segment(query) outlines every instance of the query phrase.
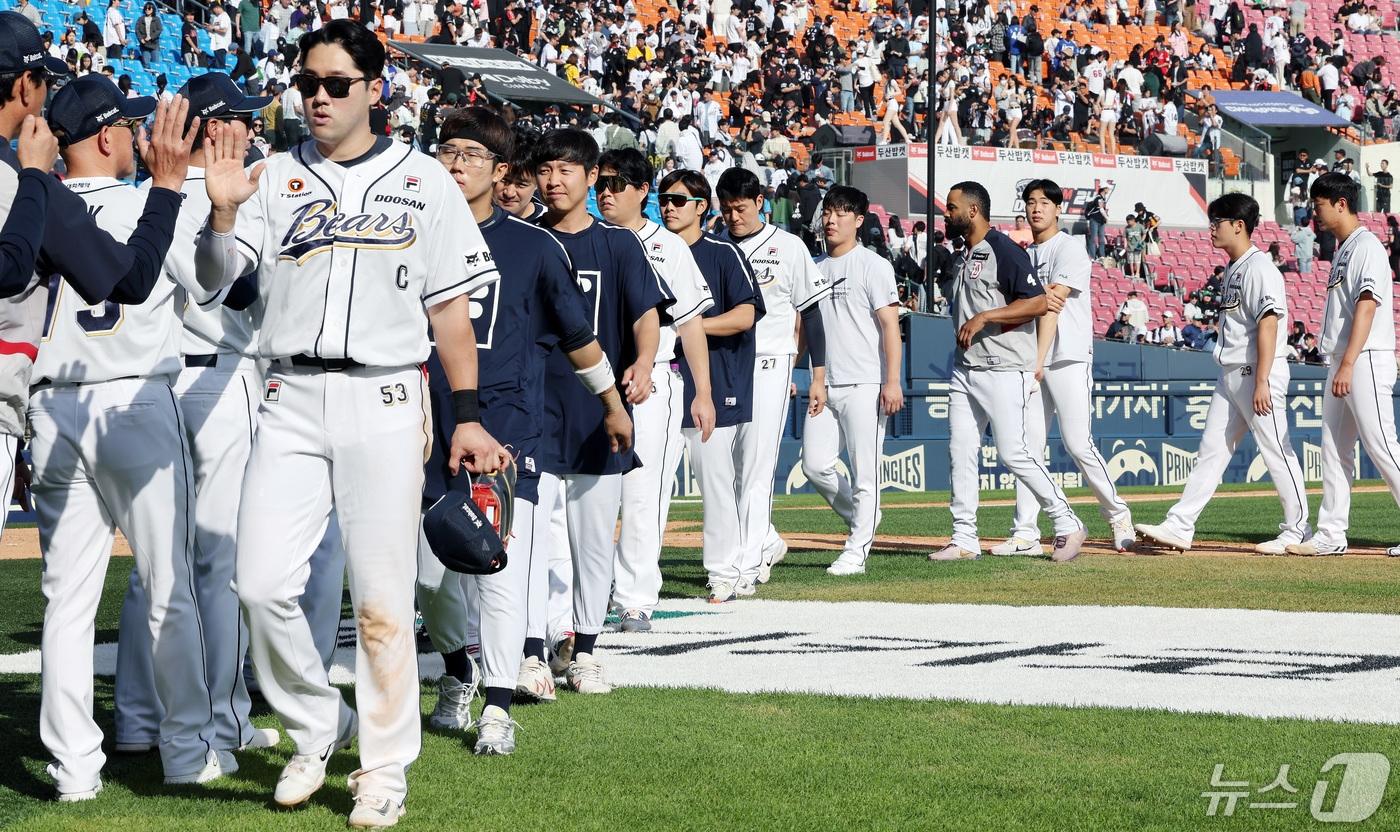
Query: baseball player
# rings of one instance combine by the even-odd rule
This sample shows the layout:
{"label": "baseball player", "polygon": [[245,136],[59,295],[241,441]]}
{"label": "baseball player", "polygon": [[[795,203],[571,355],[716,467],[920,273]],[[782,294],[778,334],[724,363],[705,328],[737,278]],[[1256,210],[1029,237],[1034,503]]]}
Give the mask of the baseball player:
{"label": "baseball player", "polygon": [[[63,801],[92,797],[101,789],[102,733],[92,717],[94,623],[116,528],[130,541],[146,603],[139,605],[157,659],[156,690],[161,710],[159,743],[166,784],[202,783],[238,770],[233,754],[214,745],[212,702],[207,682],[201,618],[193,592],[193,480],[180,411],[169,379],[179,369],[179,287],[163,279],[139,305],[106,301],[94,307],[58,283],[49,305],[29,403],[37,517],[44,558],[43,589],[46,599],[40,737],[56,761],[48,767]],[[129,237],[147,197],[121,180],[134,176],[133,131],[158,106],[154,98],[126,98],[104,77],[77,78],[55,96],[48,117],[70,175],[64,184],[82,198],[88,212],[116,238]],[[183,132],[183,112],[165,110],[157,130]],[[193,280],[185,289],[201,292]]]}
{"label": "baseball player", "polygon": [[[1091,264],[1084,246],[1059,229],[1059,214],[1064,192],[1052,179],[1031,180],[1023,190],[1027,221],[1035,237],[1027,251],[1044,289],[1064,302],[1061,312],[1049,311],[1038,320],[1036,374],[1040,387],[1031,395],[1043,405],[1039,410],[1033,404],[1026,415],[1027,438],[1032,449],[1045,447],[1048,423],[1058,412],[1061,440],[1099,502],[1101,515],[1110,523],[1116,550],[1125,553],[1134,543],[1135,535],[1129,507],[1119,496],[1091,434],[1093,316],[1090,283]],[[1010,538],[990,550],[993,555],[1043,555],[1038,524],[1039,506],[1032,491],[1018,480],[1016,488],[1016,513]]]}
{"label": "baseball player", "polygon": [[[476,754],[511,754],[515,748],[515,724],[508,714],[518,678],[526,675],[521,662],[527,627],[529,574],[547,569],[546,551],[534,538],[548,517],[536,511],[539,474],[538,447],[543,430],[541,409],[544,363],[537,342],[555,338],[573,366],[578,380],[603,403],[607,436],[623,448],[631,442],[631,430],[613,372],[591,330],[591,318],[563,247],[547,232],[492,205],[493,186],[506,174],[515,142],[511,130],[497,113],[478,107],[454,111],[441,128],[436,154],[458,183],[503,275],[501,281],[472,295],[472,312],[480,365],[480,383],[484,425],[515,454],[517,477],[507,564],[501,572],[481,577],[449,573],[424,545],[419,547],[418,598],[430,638],[444,657],[446,672],[440,679],[438,701],[430,722],[438,728],[466,730],[472,726],[470,707],[479,683],[484,689],[485,702],[477,728]],[[430,390],[438,402],[434,417],[440,438],[449,433],[450,393],[436,356],[429,363]],[[437,451],[428,463],[424,505],[432,504],[453,485],[444,457]],[[539,685],[528,687],[534,699],[553,697],[553,682],[540,653],[525,659]],[[466,652],[475,628],[468,622],[468,598],[478,614],[482,674],[478,676]]]}
{"label": "baseball player", "polygon": [[[617,543],[612,604],[620,610],[620,628],[626,632],[647,631],[662,587],[660,557],[675,475],[683,450],[681,428],[683,420],[698,428],[704,443],[715,426],[716,405],[712,397],[704,316],[715,306],[710,287],[697,265],[690,246],[670,230],[647,219],[642,213],[656,173],[642,152],[632,148],[605,152],[600,158],[598,183],[595,188],[599,210],[607,222],[635,231],[651,263],[676,299],[672,315],[685,323],[663,327],[649,381],[651,396],[634,408],[635,450],[641,465],[623,475],[621,531]],[[679,371],[673,368],[678,337],[696,388],[693,397],[685,396]]]}
{"label": "baseball player", "polygon": [[[1330,273],[1320,349],[1328,356],[1328,394],[1324,395],[1322,452],[1323,496],[1314,537],[1285,547],[1288,553],[1303,555],[1341,555],[1346,551],[1355,445],[1358,439],[1398,503],[1400,499],[1400,452],[1391,397],[1396,379],[1395,330],[1392,314],[1393,288],[1385,248],[1373,233],[1360,225],[1356,212],[1359,188],[1346,174],[1328,173],[1316,178],[1309,191],[1319,225],[1340,240]],[[1387,549],[1387,555],[1400,557],[1400,544]]]}
{"label": "baseball player", "polygon": [[532,223],[537,223],[546,211],[543,204],[536,199],[536,187],[534,173],[529,164],[529,149],[520,141],[514,156],[508,161],[509,171],[494,187],[493,202],[509,213]]}
{"label": "baseball player", "polygon": [[1249,240],[1259,221],[1259,203],[1247,195],[1232,192],[1215,199],[1208,208],[1213,245],[1231,257],[1223,281],[1219,336],[1213,355],[1220,368],[1195,463],[1181,496],[1161,525],[1137,524],[1135,529],[1147,541],[1183,551],[1190,550],[1197,519],[1215,491],[1239,441],[1251,431],[1272,479],[1284,511],[1279,535],[1254,547],[1259,554],[1282,555],[1288,545],[1301,543],[1311,536],[1303,475],[1289,438],[1286,399],[1289,380],[1287,333],[1280,321],[1288,321],[1286,291],[1282,276],[1267,254],[1260,252]]}
{"label": "baseball player", "polygon": [[[532,159],[538,187],[549,210],[542,222],[565,247],[589,306],[594,330],[611,367],[623,369],[618,381],[629,405],[640,405],[650,394],[650,380],[663,325],[684,325],[687,319],[669,314],[674,298],[652,269],[635,232],[593,219],[587,210],[586,195],[597,179],[599,151],[591,135],[571,128],[547,132],[535,146]],[[609,441],[603,407],[594,394],[575,383],[573,367],[559,350],[548,358],[545,382],[545,411],[555,437],[543,464],[564,489],[568,542],[573,568],[572,592],[573,644],[564,676],[571,690],[597,695],[612,691],[593,652],[596,640],[603,627],[613,580],[615,551],[614,536],[622,496],[622,475],[639,465],[635,452]],[[547,480],[542,476],[541,503],[550,505]],[[693,317],[701,310],[686,310]]]}
{"label": "baseball player", "polygon": [[1025,415],[1034,386],[1037,343],[1033,321],[1050,308],[1061,309],[1062,303],[1048,299],[1028,255],[1007,236],[989,226],[990,198],[984,186],[970,181],[957,184],[949,192],[946,218],[949,234],[964,237],[967,245],[957,264],[954,282],[946,291],[958,331],[949,400],[953,533],[951,543],[928,556],[930,560],[941,561],[980,557],[981,547],[975,522],[979,490],[978,469],[982,436],[990,423],[1001,463],[1032,491],[1042,509],[1053,518],[1056,535],[1051,557],[1058,562],[1077,558],[1086,531],[1026,436]]}
{"label": "baseball player", "polygon": [[212,208],[195,248],[198,279],[208,289],[218,289],[255,270],[265,314],[258,339],[258,355],[269,363],[239,511],[235,581],[249,629],[249,650],[263,696],[281,719],[297,749],[275,786],[274,801],[287,807],[302,804],[324,783],[327,758],[356,735],[356,717],[328,681],[297,600],[307,582],[307,564],[334,509],[341,528],[358,631],[356,666],[360,768],[350,776],[351,827],[391,827],[404,813],[406,770],[421,748],[413,601],[420,509],[429,438],[425,375],[430,322],[451,388],[456,426],[448,453],[449,466],[495,470],[509,457],[481,426],[469,295],[500,277],[457,185],[437,161],[369,130],[369,105],[381,92],[385,48],[367,28],[339,19],[301,38],[302,63],[294,81],[310,112],[311,139],[247,172],[242,163],[246,131],[239,122],[215,123],[206,144],[205,182]]}
{"label": "baseball player", "polygon": [[[847,186],[833,186],[823,201],[822,220],[827,252],[816,265],[835,290],[819,303],[825,332],[840,348],[826,351],[825,366],[813,370],[812,397],[803,432],[801,461],[804,474],[851,530],[838,557],[827,569],[828,574],[839,576],[863,574],[876,529],[879,500],[880,459],[886,419],[903,408],[902,343],[898,321],[899,300],[893,269],[888,261],[858,243],[858,236],[870,206],[863,192]],[[845,447],[850,465],[850,480],[836,469],[841,446]]]}
{"label": "baseball player", "polygon": [[822,320],[816,305],[833,290],[826,277],[817,269],[802,239],[763,221],[764,190],[756,175],[742,168],[730,168],[720,176],[715,193],[726,230],[723,238],[738,245],[745,255],[763,295],[765,315],[756,325],[756,348],[752,419],[736,428],[735,447],[743,463],[739,466],[740,579],[735,591],[741,595],[752,594],[752,584],[768,581],[772,566],[782,560],[788,548],[771,523],[773,482],[783,428],[786,422],[793,365],[797,352],[798,314],[814,366],[821,364]]}
{"label": "baseball player", "polygon": [[[683,432],[690,447],[691,460],[703,497],[703,560],[708,576],[711,603],[721,603],[737,599],[740,582],[738,506],[742,496],[736,472],[742,459],[736,453],[736,430],[751,419],[756,336],[753,325],[763,316],[763,296],[741,251],[732,243],[704,233],[702,223],[709,209],[711,189],[703,173],[682,169],[668,174],[658,185],[660,210],[669,230],[687,244],[715,302],[701,319],[709,348],[707,380],[718,404],[713,434],[697,426],[693,417],[685,419]],[[681,366],[686,401],[700,388],[687,353]]]}

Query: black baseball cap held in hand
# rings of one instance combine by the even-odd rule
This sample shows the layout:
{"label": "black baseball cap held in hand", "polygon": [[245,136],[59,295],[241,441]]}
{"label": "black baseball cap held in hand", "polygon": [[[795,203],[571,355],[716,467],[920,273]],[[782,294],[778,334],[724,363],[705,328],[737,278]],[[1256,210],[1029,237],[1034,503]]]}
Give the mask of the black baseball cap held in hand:
{"label": "black baseball cap held in hand", "polygon": [[195,117],[200,118],[202,123],[208,120],[255,113],[268,106],[273,100],[272,96],[260,97],[248,96],[226,73],[212,72],[192,78],[177,93],[189,101],[186,129]]}
{"label": "black baseball cap held in hand", "polygon": [[47,118],[50,127],[62,145],[69,146],[96,135],[102,128],[125,119],[143,119],[155,112],[157,101],[151,97],[127,98],[110,79],[99,75],[88,75],[77,79],[66,85],[56,93],[49,107]]}
{"label": "black baseball cap held in hand", "polygon": [[0,74],[20,72],[26,70],[44,70],[51,74],[62,76],[70,72],[65,61],[49,56],[43,45],[39,31],[33,22],[16,11],[0,12]]}

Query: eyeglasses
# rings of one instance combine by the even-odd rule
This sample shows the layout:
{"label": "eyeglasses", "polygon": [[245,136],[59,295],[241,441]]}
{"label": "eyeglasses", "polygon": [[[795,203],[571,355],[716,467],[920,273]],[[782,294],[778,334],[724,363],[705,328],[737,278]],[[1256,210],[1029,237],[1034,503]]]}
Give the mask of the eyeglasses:
{"label": "eyeglasses", "polygon": [[314,97],[323,86],[330,98],[341,99],[348,97],[351,86],[356,82],[363,81],[367,83],[372,79],[366,78],[352,78],[341,76],[335,76],[321,77],[304,73],[298,73],[293,75],[291,79],[294,86],[304,98]]}
{"label": "eyeglasses", "polygon": [[704,197],[690,196],[678,193],[663,193],[658,195],[657,199],[660,206],[665,207],[679,208],[690,202],[703,203],[708,202]]}
{"label": "eyeglasses", "polygon": [[450,167],[460,162],[468,169],[478,169],[483,167],[498,156],[494,153],[475,150],[462,150],[447,144],[440,144],[437,150],[437,158],[444,164]]}
{"label": "eyeglasses", "polygon": [[628,186],[641,187],[636,183],[632,182],[625,177],[620,175],[599,176],[595,185],[595,192],[600,193],[606,192],[617,193],[621,193],[625,191]]}
{"label": "eyeglasses", "polygon": [[1209,227],[1213,230],[1224,223],[1237,222],[1242,222],[1242,220],[1238,220],[1219,218],[1216,218],[1209,220]]}

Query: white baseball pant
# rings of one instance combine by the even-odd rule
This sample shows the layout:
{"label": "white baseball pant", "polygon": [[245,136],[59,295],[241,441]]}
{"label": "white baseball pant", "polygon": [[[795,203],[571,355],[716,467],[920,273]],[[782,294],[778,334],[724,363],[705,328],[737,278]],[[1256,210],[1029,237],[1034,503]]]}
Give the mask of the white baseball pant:
{"label": "white baseball pant", "polygon": [[6,434],[0,436],[0,464],[0,484],[3,484],[4,491],[0,493],[0,538],[2,538],[11,504],[13,500],[12,496],[15,484],[16,468],[16,458],[18,453],[20,437]]}
{"label": "white baseball pant", "polygon": [[1288,436],[1288,414],[1286,400],[1290,371],[1286,361],[1277,358],[1272,366],[1269,381],[1272,405],[1271,413],[1265,417],[1254,414],[1253,399],[1256,381],[1252,364],[1222,367],[1210,404],[1195,464],[1184,487],[1182,496],[1170,510],[1162,525],[1188,544],[1193,540],[1196,521],[1217,488],[1238,444],[1251,431],[1282,503],[1284,522],[1279,526],[1280,534],[1287,542],[1300,542],[1309,536],[1308,511],[1302,470]]}
{"label": "white baseball pant", "polygon": [[954,366],[949,389],[950,453],[952,488],[950,508],[953,520],[952,542],[967,551],[981,552],[976,519],[980,488],[979,471],[982,437],[989,423],[1001,463],[1032,491],[1043,510],[1053,518],[1056,535],[1068,535],[1083,528],[1063,492],[1050,475],[1026,436],[1028,418],[1033,404],[1034,374],[1027,371],[971,370]]}
{"label": "white baseball pant", "polygon": [[573,632],[573,601],[574,567],[569,538],[566,507],[567,482],[556,475],[542,473],[540,487],[540,511],[549,506],[544,524],[547,531],[548,551],[545,556],[546,568],[538,578],[532,569],[532,582],[538,581],[544,589],[538,596],[533,588],[531,594],[532,604],[531,621],[536,621],[533,603],[543,598],[539,619],[541,631],[536,634],[534,624],[530,625],[528,636],[546,639],[546,645],[551,647]]}
{"label": "white baseball pant", "polygon": [[[1083,361],[1062,361],[1047,366],[1037,391],[1032,396],[1044,406],[1039,409],[1034,405],[1028,410],[1026,422],[1028,443],[1039,459],[1043,459],[1049,422],[1058,414],[1062,444],[1081,472],[1085,482],[1099,502],[1101,517],[1110,521],[1129,513],[1129,506],[1119,497],[1105,462],[1092,437],[1092,363]],[[1039,540],[1039,505],[1033,493],[1019,480],[1016,487],[1016,511],[1012,529],[1013,536],[1032,541]],[[1037,412],[1042,413],[1044,418],[1036,418]]]}
{"label": "white baseball pant", "polygon": [[663,581],[660,566],[660,557],[676,471],[684,448],[681,429],[685,406],[681,375],[667,364],[655,364],[652,374],[652,393],[647,400],[633,409],[635,451],[644,465],[623,475],[621,531],[617,545],[613,595],[613,605],[619,608],[640,610],[649,614],[657,605]]}
{"label": "white baseball pant", "polygon": [[758,355],[755,360],[752,421],[737,426],[738,481],[741,550],[739,560],[741,581],[752,582],[756,580],[763,560],[781,544],[781,539],[771,521],[774,478],[790,401],[793,355]]}
{"label": "white baseball pant", "polygon": [[1397,371],[1395,355],[1389,351],[1373,351],[1360,352],[1353,369],[1351,393],[1340,400],[1330,393],[1336,366],[1330,367],[1324,394],[1322,451],[1323,497],[1318,515],[1317,538],[1328,543],[1346,546],[1357,439],[1389,488],[1393,497],[1400,503],[1400,444],[1397,440],[1392,397]]}
{"label": "white baseball pant", "polygon": [[105,760],[101,747],[103,736],[92,715],[94,629],[115,530],[119,528],[131,544],[140,581],[148,599],[146,619],[159,672],[154,683],[164,713],[159,729],[161,761],[167,777],[201,771],[213,742],[213,705],[207,685],[202,625],[194,591],[194,483],[186,437],[174,392],[165,379],[121,379],[90,384],[47,387],[32,393],[29,406],[37,515],[44,560],[42,588],[46,601],[42,646],[41,740],[55,760],[54,775],[59,793],[94,789]]}
{"label": "white baseball pant", "polygon": [[703,514],[702,558],[710,583],[722,582],[737,583],[741,579],[739,503],[744,497],[736,473],[740,462],[737,435],[739,425],[715,428],[707,442],[702,442],[699,429],[687,429],[683,431],[690,448],[691,465],[701,491]]}
{"label": "white baseball pant", "polygon": [[621,505],[623,476],[619,474],[599,475],[571,474],[562,477],[564,486],[568,547],[572,557],[573,576],[572,595],[573,620],[571,632],[584,634],[597,634],[602,632],[606,618],[614,574],[615,534]]}
{"label": "white baseball pant", "polygon": [[243,491],[238,530],[236,586],[249,626],[249,651],[262,694],[285,726],[299,754],[318,753],[331,746],[345,717],[341,695],[329,682],[299,600],[307,585],[310,559],[326,530],[333,507],[340,524],[358,633],[355,671],[361,767],[349,777],[352,794],[362,791],[402,801],[406,794],[405,770],[421,750],[414,615],[414,586],[425,452],[430,441],[426,380],[420,368],[359,368],[337,373],[280,365],[271,367],[268,381],[280,383],[274,399],[265,395]]}
{"label": "white baseball pant", "polygon": [[338,644],[344,597],[346,566],[346,554],[336,513],[332,511],[327,529],[311,558],[306,586],[299,600],[299,604],[310,627],[314,644],[324,666],[329,672]]}
{"label": "white baseball pant", "polygon": [[509,541],[506,567],[496,574],[477,576],[448,571],[433,553],[420,533],[418,555],[417,592],[418,604],[434,649],[442,653],[449,653],[472,644],[481,644],[482,686],[515,689],[526,632],[528,584],[534,549],[535,504],[517,497],[513,504],[512,536]]}
{"label": "white baseball pant", "polygon": [[[805,476],[851,530],[842,551],[865,561],[873,544],[880,495],[879,488],[880,465],[886,421],[880,411],[880,384],[875,384],[828,385],[826,406],[818,416],[806,415],[802,443],[802,468]],[[837,465],[843,445],[847,452],[851,481],[840,473]]]}

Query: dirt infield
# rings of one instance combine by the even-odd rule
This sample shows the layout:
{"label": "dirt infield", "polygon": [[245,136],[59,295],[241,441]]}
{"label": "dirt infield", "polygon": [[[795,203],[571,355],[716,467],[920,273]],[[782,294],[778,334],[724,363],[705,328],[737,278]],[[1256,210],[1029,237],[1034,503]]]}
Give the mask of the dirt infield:
{"label": "dirt infield", "polygon": [[[32,527],[14,527],[5,529],[3,536],[0,540],[0,560],[33,559],[41,556],[38,529]],[[118,531],[113,548],[113,554],[119,556],[131,556],[131,549],[125,538]]]}

